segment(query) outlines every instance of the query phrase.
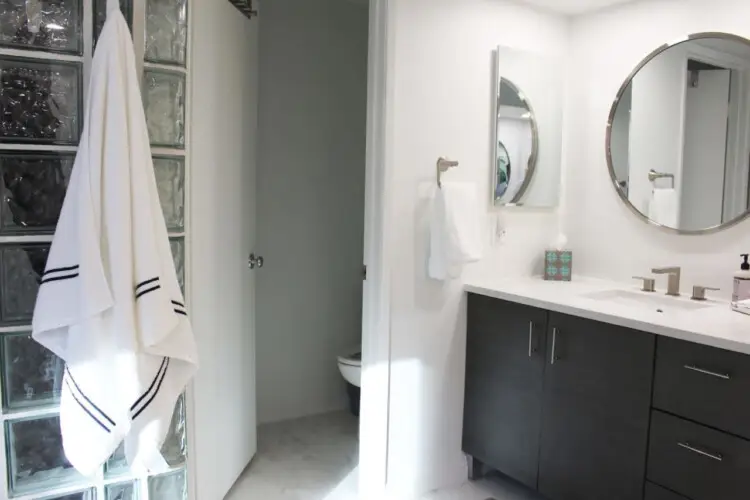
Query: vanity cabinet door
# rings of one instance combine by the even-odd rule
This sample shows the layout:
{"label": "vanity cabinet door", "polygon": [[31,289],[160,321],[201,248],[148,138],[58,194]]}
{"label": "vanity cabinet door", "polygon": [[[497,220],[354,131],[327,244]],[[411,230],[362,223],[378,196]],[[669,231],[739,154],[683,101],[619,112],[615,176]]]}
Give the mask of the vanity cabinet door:
{"label": "vanity cabinet door", "polygon": [[599,322],[554,313],[550,313],[546,362],[539,477],[539,492],[553,500],[641,500],[643,496],[655,343],[653,335]]}
{"label": "vanity cabinet door", "polygon": [[469,294],[468,305],[467,349],[463,436],[463,451],[487,465],[533,488],[537,487],[539,443],[545,350],[547,311],[474,294]]}

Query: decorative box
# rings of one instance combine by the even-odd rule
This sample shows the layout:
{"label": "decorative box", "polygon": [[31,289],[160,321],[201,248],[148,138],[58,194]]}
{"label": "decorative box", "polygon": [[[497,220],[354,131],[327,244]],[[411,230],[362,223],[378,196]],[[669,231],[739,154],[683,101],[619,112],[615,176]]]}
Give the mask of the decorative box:
{"label": "decorative box", "polygon": [[572,273],[572,251],[566,250],[546,250],[545,253],[544,280],[559,281],[571,281]]}

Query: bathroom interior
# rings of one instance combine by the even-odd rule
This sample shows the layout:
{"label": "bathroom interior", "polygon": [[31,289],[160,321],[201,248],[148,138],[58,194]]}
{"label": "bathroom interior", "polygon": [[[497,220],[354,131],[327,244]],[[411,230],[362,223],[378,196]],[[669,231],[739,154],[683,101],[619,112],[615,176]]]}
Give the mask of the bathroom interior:
{"label": "bathroom interior", "polygon": [[[160,194],[201,357],[200,371],[177,408],[163,453],[172,470],[165,474],[139,478],[115,455],[94,479],[77,476],[63,455],[57,415],[62,364],[29,338],[30,314],[79,136],[92,51],[104,3],[98,0],[21,0],[0,4],[0,168],[4,191],[0,210],[0,422],[0,498],[19,500],[347,499],[364,498],[487,500],[739,500],[750,489],[750,360],[749,278],[739,257],[750,252],[747,215],[750,193],[750,3],[733,0],[121,0],[132,26]],[[432,274],[434,200],[449,197],[454,185],[471,186],[474,211],[460,214],[480,241],[471,258],[438,280]],[[373,281],[386,299],[378,329],[368,328],[367,304]],[[358,382],[366,378],[362,411],[357,420]],[[385,393],[385,403],[366,405],[365,398]],[[374,412],[385,416],[387,426],[374,428]],[[33,100],[17,98],[31,88]]]}

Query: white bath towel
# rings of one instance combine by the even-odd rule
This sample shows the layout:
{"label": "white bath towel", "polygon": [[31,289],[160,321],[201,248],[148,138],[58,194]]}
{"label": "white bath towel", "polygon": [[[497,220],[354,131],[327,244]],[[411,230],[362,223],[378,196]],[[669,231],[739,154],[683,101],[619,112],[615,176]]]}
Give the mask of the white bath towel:
{"label": "white bath towel", "polygon": [[65,360],[66,368],[61,395],[60,420],[65,453],[72,465],[87,477],[95,474],[124,438],[127,457],[135,472],[161,472],[168,467],[160,452],[176,401],[197,368],[196,348],[172,258],[166,227],[159,203],[130,32],[123,17],[117,8],[109,14],[97,44],[85,112],[84,127],[69,186],[40,287],[33,319],[33,338]]}
{"label": "white bath towel", "polygon": [[438,280],[443,280],[460,276],[464,264],[479,260],[482,255],[481,221],[476,190],[474,184],[457,182],[442,182],[442,189],[436,189],[431,204],[430,237],[430,251],[428,267],[428,276]]}
{"label": "white bath towel", "polygon": [[673,228],[677,228],[678,220],[678,203],[677,192],[673,189],[663,189],[657,188],[652,190],[652,195],[649,206],[649,218],[661,225]]}

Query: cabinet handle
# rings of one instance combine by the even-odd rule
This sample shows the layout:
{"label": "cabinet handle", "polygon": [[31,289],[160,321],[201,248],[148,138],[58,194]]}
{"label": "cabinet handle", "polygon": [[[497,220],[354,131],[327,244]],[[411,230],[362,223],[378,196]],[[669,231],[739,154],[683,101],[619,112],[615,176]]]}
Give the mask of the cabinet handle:
{"label": "cabinet handle", "polygon": [[551,364],[554,365],[555,361],[558,359],[556,355],[556,344],[557,328],[553,326],[552,330],[553,334],[552,340],[551,359]]}
{"label": "cabinet handle", "polygon": [[531,355],[537,351],[537,349],[533,348],[533,322],[529,321],[529,330],[528,351],[528,356],[531,357],[533,356]]}
{"label": "cabinet handle", "polygon": [[696,447],[687,442],[677,442],[678,446],[700,455],[720,462],[723,461],[723,455],[716,453],[711,453]]}
{"label": "cabinet handle", "polygon": [[730,380],[730,375],[728,374],[715,372],[708,370],[692,365],[684,365],[685,369],[693,371],[710,376],[726,380]]}

